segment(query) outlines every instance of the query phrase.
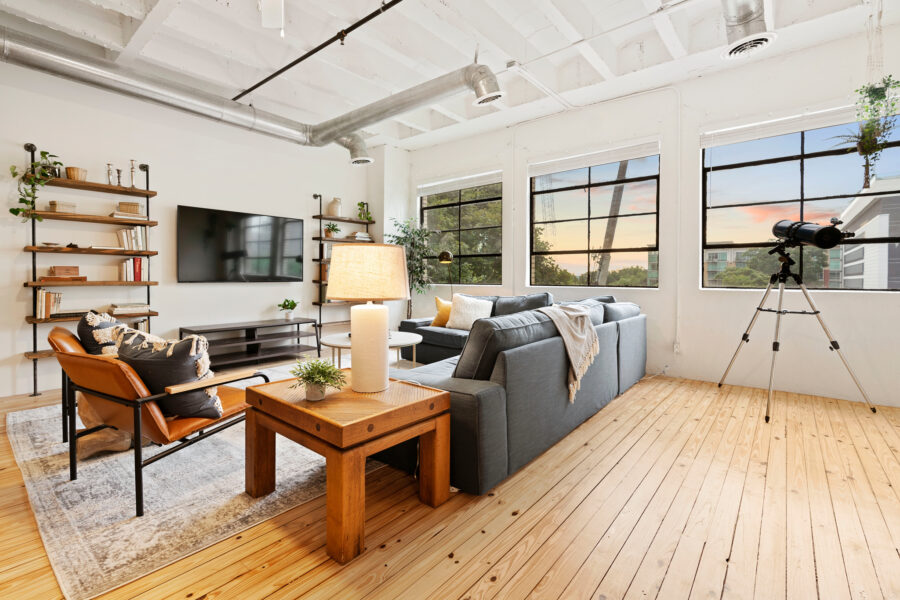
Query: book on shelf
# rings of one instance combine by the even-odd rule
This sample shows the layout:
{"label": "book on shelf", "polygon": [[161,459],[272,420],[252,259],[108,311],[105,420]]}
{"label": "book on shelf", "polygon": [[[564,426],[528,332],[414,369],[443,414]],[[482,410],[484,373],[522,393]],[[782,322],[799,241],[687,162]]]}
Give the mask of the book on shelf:
{"label": "book on shelf", "polygon": [[35,312],[35,317],[41,319],[46,319],[59,312],[59,308],[61,301],[62,293],[58,292],[52,292],[42,289],[38,289],[37,294]]}
{"label": "book on shelf", "polygon": [[79,318],[86,314],[91,309],[73,309],[71,310],[61,310],[58,312],[51,313],[50,318]]}
{"label": "book on shelf", "polygon": [[107,246],[93,245],[88,247],[91,249],[100,250],[125,250],[125,248],[121,246]]}
{"label": "book on shelf", "polygon": [[135,250],[140,251],[147,250],[148,246],[148,228],[143,226],[121,229],[116,232],[117,239],[121,247],[127,250]]}
{"label": "book on shelf", "polygon": [[56,201],[50,201],[48,207],[48,212],[63,213],[77,213],[77,206],[74,202]]}
{"label": "book on shelf", "polygon": [[149,305],[145,303],[133,303],[135,304],[117,305],[110,305],[110,306],[107,312],[111,315],[140,314],[149,313],[151,309]]}
{"label": "book on shelf", "polygon": [[118,211],[114,211],[107,216],[115,218],[132,219],[148,219],[148,217],[140,214],[128,212]]}
{"label": "book on shelf", "polygon": [[145,261],[142,257],[135,257],[126,260],[120,263],[120,271],[119,275],[121,281],[149,281],[149,273]]}
{"label": "book on shelf", "polygon": [[149,333],[149,318],[144,317],[137,320],[132,323],[134,329],[147,333]]}
{"label": "book on shelf", "polygon": [[141,205],[139,202],[121,201],[117,203],[116,213],[121,213],[142,216]]}

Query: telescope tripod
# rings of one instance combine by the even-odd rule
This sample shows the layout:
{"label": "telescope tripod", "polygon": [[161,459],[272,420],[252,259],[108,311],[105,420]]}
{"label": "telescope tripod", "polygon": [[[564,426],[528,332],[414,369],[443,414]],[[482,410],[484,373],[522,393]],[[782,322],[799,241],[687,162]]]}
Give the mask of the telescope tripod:
{"label": "telescope tripod", "polygon": [[[743,334],[736,350],[718,385],[721,387],[745,343],[749,343],[749,335],[761,312],[772,312],[776,314],[774,337],[768,387],[765,421],[769,423],[773,388],[776,357],[780,349],[779,337],[782,315],[791,314],[815,315],[829,342],[829,349],[837,353],[871,411],[877,412],[843,354],[838,343],[833,337],[809,293],[800,275],[791,271],[791,267],[795,262],[786,251],[788,244],[782,243],[768,252],[772,254],[778,254],[781,265],[781,269],[771,275],[769,282],[748,326]],[[811,311],[795,311],[783,310],[783,301],[786,282],[790,279],[794,281],[802,292],[810,307]],[[763,308],[773,287],[778,282],[778,296],[777,309]]]}

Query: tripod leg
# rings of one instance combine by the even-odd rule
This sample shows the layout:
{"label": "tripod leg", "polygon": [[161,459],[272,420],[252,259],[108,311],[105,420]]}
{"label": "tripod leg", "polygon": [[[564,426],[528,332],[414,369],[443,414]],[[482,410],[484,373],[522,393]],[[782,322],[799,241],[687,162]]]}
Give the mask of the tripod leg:
{"label": "tripod leg", "polygon": [[772,349],[773,350],[768,387],[766,411],[765,416],[765,422],[768,423],[770,419],[770,412],[773,393],[774,375],[776,358],[780,348],[779,335],[780,337],[780,324],[782,316],[783,301],[785,285],[783,281],[779,283],[779,292],[776,317],[774,339]]}
{"label": "tripod leg", "polygon": [[875,414],[876,408],[872,404],[848,362],[841,351],[838,343],[833,337],[808,291],[804,283],[800,283],[800,288],[810,307],[815,315],[825,334],[829,341],[830,349],[837,353],[865,401],[870,410]]}
{"label": "tripod leg", "polygon": [[770,293],[776,278],[773,276],[768,285],[757,308],[756,308],[749,324],[744,332],[731,360],[718,383],[718,387],[722,386],[727,376],[735,362],[744,344],[749,342],[749,334],[753,327]]}

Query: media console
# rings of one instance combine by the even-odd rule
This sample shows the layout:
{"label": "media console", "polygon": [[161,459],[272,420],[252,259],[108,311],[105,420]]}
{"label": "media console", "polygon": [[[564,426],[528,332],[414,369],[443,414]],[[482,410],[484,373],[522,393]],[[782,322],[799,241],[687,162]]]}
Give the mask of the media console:
{"label": "media console", "polygon": [[[184,327],[179,328],[179,338],[192,334],[202,335],[208,339],[211,367],[212,369],[244,364],[293,358],[305,352],[315,350],[321,357],[321,349],[316,319],[299,317],[291,319],[275,319],[211,325]],[[315,345],[304,344],[303,340],[310,337],[315,337]],[[312,329],[308,331],[300,329],[304,325],[312,325]],[[261,330],[275,330],[268,333],[260,333]],[[222,338],[209,336],[222,334]]]}

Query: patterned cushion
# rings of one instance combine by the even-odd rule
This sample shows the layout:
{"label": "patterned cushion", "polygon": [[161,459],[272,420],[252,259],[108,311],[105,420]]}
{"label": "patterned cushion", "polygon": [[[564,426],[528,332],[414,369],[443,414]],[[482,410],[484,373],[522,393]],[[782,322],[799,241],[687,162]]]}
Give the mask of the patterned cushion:
{"label": "patterned cushion", "polygon": [[[192,335],[180,340],[168,340],[121,325],[116,328],[116,339],[118,346],[118,358],[133,367],[152,394],[163,393],[167,386],[207,379],[214,375],[209,368],[208,342],[205,337]],[[156,401],[164,415],[181,417],[220,418],[224,412],[215,386]]]}
{"label": "patterned cushion", "polygon": [[115,354],[117,350],[116,345],[114,327],[123,325],[113,317],[105,313],[101,313],[91,310],[82,317],[77,326],[77,334],[86,352],[93,355],[106,354]]}

